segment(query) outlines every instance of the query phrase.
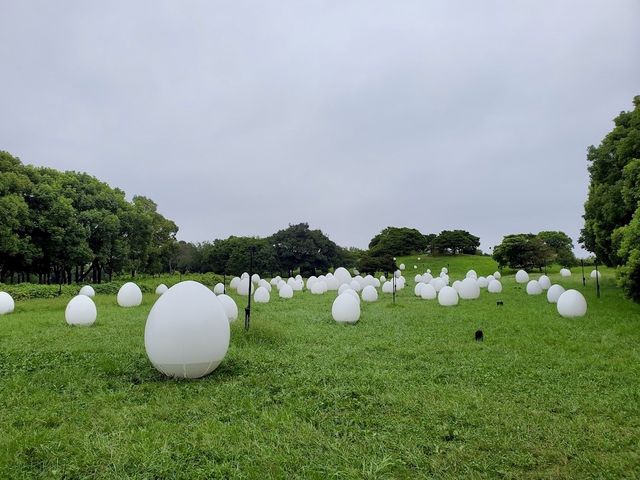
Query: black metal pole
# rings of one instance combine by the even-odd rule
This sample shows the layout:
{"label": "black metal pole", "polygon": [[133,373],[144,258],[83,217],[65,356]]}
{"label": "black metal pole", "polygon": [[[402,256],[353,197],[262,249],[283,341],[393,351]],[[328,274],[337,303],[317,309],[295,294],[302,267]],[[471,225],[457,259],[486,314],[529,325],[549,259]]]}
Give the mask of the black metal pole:
{"label": "black metal pole", "polygon": [[581,261],[582,275],[583,287],[586,286],[586,280],[584,272],[584,262],[582,258]]}
{"label": "black metal pole", "polygon": [[226,294],[226,269],[223,274],[223,293]]}
{"label": "black metal pole", "polygon": [[253,262],[253,258],[255,250],[255,246],[250,246],[250,259],[249,276],[248,303],[245,309],[245,330],[248,330],[250,325],[251,302],[252,286]]}
{"label": "black metal pole", "polygon": [[597,257],[595,261],[596,281],[596,286],[597,298],[600,298],[600,293],[599,274]]}
{"label": "black metal pole", "polygon": [[395,271],[394,271],[392,279],[392,293],[393,303],[395,306],[396,290],[396,280]]}

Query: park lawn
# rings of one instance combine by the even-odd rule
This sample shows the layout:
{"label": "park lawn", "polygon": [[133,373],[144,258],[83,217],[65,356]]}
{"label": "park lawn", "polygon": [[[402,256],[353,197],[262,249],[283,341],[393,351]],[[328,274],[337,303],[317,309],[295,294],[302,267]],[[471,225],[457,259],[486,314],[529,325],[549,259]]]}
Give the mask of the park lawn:
{"label": "park lawn", "polygon": [[[166,379],[151,366],[144,351],[144,322],[156,296],[146,294],[141,307],[130,309],[117,308],[114,296],[97,296],[98,322],[91,328],[68,327],[63,319],[67,298],[19,302],[14,313],[0,318],[0,478],[611,478],[640,478],[640,306],[623,299],[611,271],[604,270],[601,299],[597,299],[591,278],[584,289],[576,268],[572,279],[559,283],[583,291],[590,305],[586,317],[564,320],[544,296],[530,297],[509,277],[503,277],[504,291],[499,296],[483,292],[480,299],[449,308],[413,296],[413,274],[442,265],[405,257],[407,288],[400,292],[394,307],[389,294],[381,294],[378,303],[362,305],[361,321],[355,326],[337,325],[330,315],[334,293],[316,296],[305,292],[285,301],[274,290],[270,304],[254,304],[250,331],[244,332],[241,318],[232,325],[231,347],[222,365],[208,377],[191,381]],[[471,267],[469,257],[448,259],[453,281]],[[496,268],[489,257],[478,257],[477,274],[486,276]],[[474,342],[474,331],[483,329],[485,342]],[[245,300],[235,297],[242,313]]]}

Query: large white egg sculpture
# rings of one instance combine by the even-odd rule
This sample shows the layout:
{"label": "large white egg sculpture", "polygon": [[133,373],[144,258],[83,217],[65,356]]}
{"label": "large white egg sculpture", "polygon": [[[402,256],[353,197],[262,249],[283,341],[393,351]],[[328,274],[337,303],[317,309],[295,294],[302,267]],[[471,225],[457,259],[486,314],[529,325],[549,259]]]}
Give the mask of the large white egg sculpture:
{"label": "large white egg sculpture", "polygon": [[242,273],[240,278],[242,279],[249,278],[249,276],[248,272],[244,272]]}
{"label": "large white egg sculpture", "polygon": [[461,283],[457,291],[461,299],[469,300],[479,298],[480,294],[480,287],[477,280],[472,277],[466,277]]}
{"label": "large white egg sculpture", "polygon": [[350,283],[350,287],[357,292],[360,292],[362,288],[361,284],[356,280],[355,279]]}
{"label": "large white egg sculpture", "polygon": [[170,377],[199,378],[215,370],[223,360],[228,350],[230,339],[229,321],[223,305],[211,290],[198,282],[184,281],[173,286],[157,300],[149,313],[145,327],[145,348],[149,359],[156,369]]}
{"label": "large white egg sculpture", "polygon": [[237,286],[237,291],[238,295],[245,296],[249,295],[250,291],[254,290],[247,274],[247,277],[241,279]]}
{"label": "large white egg sculpture", "polygon": [[241,280],[239,277],[233,277],[231,281],[230,282],[230,288],[236,290],[237,290],[239,284]]}
{"label": "large white egg sculpture", "polygon": [[431,300],[436,298],[438,294],[433,286],[429,284],[425,284],[421,290],[421,294],[420,295],[422,299]]}
{"label": "large white egg sculpture", "polygon": [[360,306],[358,302],[353,296],[345,292],[337,297],[334,301],[332,307],[332,315],[334,320],[339,323],[345,323],[354,324],[359,320],[360,314]]}
{"label": "large white egg sculpture", "polygon": [[237,305],[233,299],[229,296],[225,294],[221,294],[217,297],[224,309],[229,322],[230,323],[234,322],[238,317],[238,309]]}
{"label": "large white egg sculpture", "polygon": [[565,291],[564,287],[558,284],[554,284],[548,289],[547,294],[547,299],[549,303],[557,303],[557,302],[559,298]]}
{"label": "large white egg sculpture", "polygon": [[336,276],[330,275],[332,276],[327,275],[326,279],[325,277],[325,282],[328,290],[333,291],[337,291],[340,285],[339,284],[337,278],[334,277]]}
{"label": "large white egg sculpture", "polygon": [[225,288],[223,283],[219,282],[214,287],[213,292],[217,295],[223,294],[225,292]]}
{"label": "large white egg sculpture", "polygon": [[501,273],[499,271],[495,271],[493,275],[496,280],[500,280],[501,278]]}
{"label": "large white egg sculpture", "polygon": [[347,290],[351,289],[350,285],[348,284],[342,284],[338,289],[338,295],[342,294],[343,293]]}
{"label": "large white egg sculpture", "polygon": [[258,274],[254,273],[251,277],[251,279],[252,283],[257,284],[258,284],[260,280],[260,276]]}
{"label": "large white egg sculpture", "polygon": [[529,280],[529,276],[527,272],[523,270],[518,270],[515,277],[517,283],[523,284],[528,282]]}
{"label": "large white egg sculpture", "polygon": [[378,294],[376,290],[373,286],[369,285],[368,285],[366,286],[365,286],[361,293],[361,297],[363,301],[368,302],[373,302],[377,301],[378,297]]}
{"label": "large white egg sculpture", "polygon": [[526,287],[526,291],[528,295],[537,295],[541,294],[543,290],[538,281],[536,280],[532,280],[528,282]]}
{"label": "large white egg sculpture", "polygon": [[491,293],[501,293],[502,291],[502,285],[500,281],[496,279],[493,279],[489,284],[487,288],[488,292]]}
{"label": "large white egg sculpture", "polygon": [[283,284],[281,288],[279,290],[279,297],[285,299],[289,299],[293,297],[293,289],[290,285],[286,284]]}
{"label": "large white egg sculpture", "polygon": [[88,297],[92,297],[92,299],[95,295],[95,291],[92,286],[88,285],[84,285],[81,289],[80,288],[79,295],[84,295]]}
{"label": "large white egg sculpture", "polygon": [[270,299],[270,295],[268,290],[265,287],[261,286],[255,290],[254,297],[254,301],[257,303],[268,303]]}
{"label": "large white egg sculpture", "polygon": [[338,267],[334,272],[334,276],[338,281],[339,284],[350,283],[351,281],[351,275],[348,270],[347,270],[343,267]]}
{"label": "large white egg sculpture", "polygon": [[569,277],[571,276],[571,272],[570,270],[566,268],[562,268],[560,271],[560,275],[563,277]]}
{"label": "large white egg sculpture", "polygon": [[310,276],[307,280],[306,284],[306,288],[309,290],[311,290],[311,288],[316,281],[317,281],[317,277],[315,276]]}
{"label": "large white egg sculpture", "polygon": [[165,293],[168,289],[168,288],[165,284],[161,284],[156,287],[155,292],[157,295],[161,295]]}
{"label": "large white egg sculpture", "polygon": [[393,287],[392,282],[388,281],[385,281],[382,286],[382,292],[385,293],[393,293]]}
{"label": "large white egg sculpture", "polygon": [[557,302],[557,308],[558,312],[561,316],[571,318],[584,316],[587,311],[587,302],[583,295],[577,290],[570,289],[561,294]]}
{"label": "large white egg sculpture", "polygon": [[472,278],[477,279],[477,275],[476,271],[472,269],[473,270],[469,270],[466,274],[466,278]]}
{"label": "large white egg sculpture", "polygon": [[323,280],[318,280],[312,284],[311,291],[312,294],[324,294],[327,290],[325,281]]}
{"label": "large white egg sculpture", "polygon": [[269,282],[264,279],[261,279],[258,283],[259,288],[261,286],[268,290],[270,293],[272,289],[272,285]]}
{"label": "large white egg sculpture", "polygon": [[452,287],[448,286],[444,286],[438,293],[438,301],[441,306],[454,306],[458,304],[458,293]]}
{"label": "large white egg sculpture", "polygon": [[69,325],[90,326],[96,321],[97,315],[97,311],[94,301],[88,296],[79,294],[70,300],[65,310],[65,317],[66,321]]}
{"label": "large white egg sculpture", "polygon": [[601,278],[601,273],[595,269],[591,271],[590,277],[594,279],[597,277],[597,278]]}
{"label": "large white egg sculpture", "polygon": [[359,305],[360,303],[360,298],[359,294],[355,291],[353,289],[349,288],[343,293],[353,296],[357,301]]}
{"label": "large white egg sculpture", "polygon": [[296,279],[291,286],[294,291],[302,291],[304,288],[304,281],[301,279]]}
{"label": "large white egg sculpture", "polygon": [[421,281],[426,284],[430,283],[433,278],[433,276],[429,273],[425,273],[424,275],[423,273],[422,279]]}
{"label": "large white egg sculpture", "polygon": [[120,288],[117,297],[117,302],[119,306],[124,307],[132,307],[139,306],[142,301],[142,293],[139,287],[135,283],[131,282],[127,282]]}
{"label": "large white egg sculpture", "polygon": [[414,292],[415,296],[421,296],[421,292],[422,288],[426,285],[422,282],[418,282],[414,288]]}
{"label": "large white egg sculpture", "polygon": [[15,307],[15,303],[11,295],[6,292],[0,292],[0,315],[11,313],[13,312]]}
{"label": "large white egg sculpture", "polygon": [[538,280],[538,282],[543,290],[547,290],[551,287],[551,282],[548,276],[546,275],[542,275]]}

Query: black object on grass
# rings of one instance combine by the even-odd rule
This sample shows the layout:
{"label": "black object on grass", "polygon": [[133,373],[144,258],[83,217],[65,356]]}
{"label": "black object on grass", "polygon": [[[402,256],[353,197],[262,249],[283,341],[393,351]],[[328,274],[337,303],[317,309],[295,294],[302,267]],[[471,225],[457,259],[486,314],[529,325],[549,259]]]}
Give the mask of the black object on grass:
{"label": "black object on grass", "polygon": [[503,301],[498,301],[496,302],[497,306],[504,306],[504,305]]}
{"label": "black object on grass", "polygon": [[483,341],[484,337],[483,332],[482,330],[477,330],[475,333],[475,340],[478,341]]}

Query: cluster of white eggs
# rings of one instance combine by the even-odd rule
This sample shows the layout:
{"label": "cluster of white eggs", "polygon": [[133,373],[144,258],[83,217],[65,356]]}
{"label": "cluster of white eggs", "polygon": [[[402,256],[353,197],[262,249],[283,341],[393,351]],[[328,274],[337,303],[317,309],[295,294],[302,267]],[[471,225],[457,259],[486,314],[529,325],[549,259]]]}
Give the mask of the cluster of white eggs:
{"label": "cluster of white eggs", "polygon": [[502,285],[500,281],[501,276],[500,272],[496,272],[492,275],[486,277],[478,276],[475,270],[469,270],[466,274],[464,279],[455,281],[450,285],[450,279],[448,269],[443,267],[439,275],[434,277],[430,270],[421,275],[415,275],[416,285],[414,291],[415,295],[427,300],[438,299],[439,304],[443,306],[453,306],[458,305],[459,299],[468,300],[478,299],[482,289],[486,289],[491,293],[500,293],[502,290]]}
{"label": "cluster of white eggs", "polygon": [[[563,317],[570,318],[581,317],[585,315],[587,310],[587,303],[585,297],[578,291],[573,289],[565,290],[560,284],[552,284],[550,278],[546,275],[542,275],[537,279],[529,279],[528,273],[523,270],[519,270],[516,274],[516,282],[522,284],[526,283],[526,293],[529,295],[539,295],[546,291],[547,299],[548,303],[555,303],[558,313]],[[571,277],[571,271],[566,268],[561,268],[560,273],[561,277],[566,278]],[[592,273],[592,277],[595,277],[594,273],[595,269]]]}

